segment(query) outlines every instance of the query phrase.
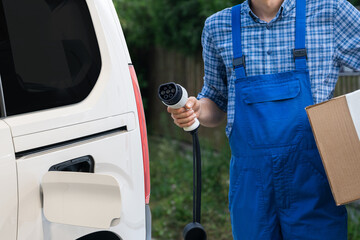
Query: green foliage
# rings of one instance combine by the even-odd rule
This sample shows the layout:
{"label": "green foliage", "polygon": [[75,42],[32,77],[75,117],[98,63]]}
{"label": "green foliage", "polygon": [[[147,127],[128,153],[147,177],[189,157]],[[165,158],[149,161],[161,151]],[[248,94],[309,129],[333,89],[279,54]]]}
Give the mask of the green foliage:
{"label": "green foliage", "polygon": [[147,45],[152,41],[153,37],[151,24],[149,13],[150,8],[147,0],[113,0],[116,9],[123,29],[125,33],[127,42],[129,46],[136,47],[143,47]]}
{"label": "green foliage", "polygon": [[180,50],[187,53],[194,53],[200,50],[201,47],[200,42],[201,34],[205,19],[212,14],[218,11],[242,2],[238,0],[214,0],[210,1],[202,0],[135,0],[114,0],[115,5],[128,41],[129,45],[137,48],[141,47],[158,46]]}
{"label": "green foliage", "polygon": [[353,4],[355,6],[360,6],[360,0],[350,0],[349,2]]}
{"label": "green foliage", "polygon": [[359,240],[360,238],[360,210],[350,206],[346,209],[348,210],[348,239],[351,240]]}

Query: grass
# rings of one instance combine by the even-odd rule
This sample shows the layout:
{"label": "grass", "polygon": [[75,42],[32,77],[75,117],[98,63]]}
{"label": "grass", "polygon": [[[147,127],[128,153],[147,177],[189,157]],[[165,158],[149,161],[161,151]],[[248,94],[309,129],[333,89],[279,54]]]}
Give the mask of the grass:
{"label": "grass", "polygon": [[347,207],[348,211],[348,239],[351,240],[360,240],[360,210],[351,206],[349,206]]}
{"label": "grass", "polygon": [[[150,202],[152,214],[152,231],[153,239],[160,240],[178,240],[182,239],[182,233],[184,226],[192,220],[192,149],[190,144],[182,143],[170,138],[161,138],[150,137],[149,139],[151,178],[152,189]],[[223,149],[219,152],[216,152],[201,138],[202,160],[202,224],[207,232],[208,239],[227,240],[232,239],[230,220],[228,208],[229,165],[230,153],[230,149]],[[348,227],[349,231],[348,240],[360,240],[360,211],[352,207],[348,207],[349,217],[349,222]]]}

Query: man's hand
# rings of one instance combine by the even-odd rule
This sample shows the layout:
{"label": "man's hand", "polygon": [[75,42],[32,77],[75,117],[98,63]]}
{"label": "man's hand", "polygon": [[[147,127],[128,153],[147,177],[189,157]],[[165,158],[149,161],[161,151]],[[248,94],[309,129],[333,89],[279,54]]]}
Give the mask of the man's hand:
{"label": "man's hand", "polygon": [[194,97],[189,97],[187,103],[186,101],[185,107],[183,107],[179,109],[175,109],[168,107],[167,110],[171,115],[171,116],[174,120],[174,123],[178,126],[182,128],[191,126],[195,121],[195,118],[199,118],[200,114],[201,106],[201,102]]}
{"label": "man's hand", "polygon": [[226,113],[219,109],[215,103],[211,100],[207,98],[203,98],[198,100],[194,97],[189,97],[188,101],[183,108],[177,109],[173,109],[168,107],[167,111],[169,112],[174,120],[174,123],[178,126],[182,128],[191,126],[195,122],[195,118],[199,119],[200,124],[206,127],[215,127],[221,124],[225,117]]}

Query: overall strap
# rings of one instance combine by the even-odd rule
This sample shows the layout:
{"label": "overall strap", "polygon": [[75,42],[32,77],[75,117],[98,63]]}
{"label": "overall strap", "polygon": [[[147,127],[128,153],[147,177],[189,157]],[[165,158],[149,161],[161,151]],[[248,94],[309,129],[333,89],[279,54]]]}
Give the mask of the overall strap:
{"label": "overall strap", "polygon": [[296,0],[296,22],[295,43],[295,48],[293,51],[293,55],[295,62],[295,66],[297,70],[302,69],[306,69],[307,67],[307,52],[305,47],[306,29],[306,0]]}
{"label": "overall strap", "polygon": [[242,53],[241,34],[241,6],[240,4],[233,7],[232,8],[232,29],[233,51],[233,65],[236,75],[236,79],[242,78],[246,76],[245,69],[245,58]]}

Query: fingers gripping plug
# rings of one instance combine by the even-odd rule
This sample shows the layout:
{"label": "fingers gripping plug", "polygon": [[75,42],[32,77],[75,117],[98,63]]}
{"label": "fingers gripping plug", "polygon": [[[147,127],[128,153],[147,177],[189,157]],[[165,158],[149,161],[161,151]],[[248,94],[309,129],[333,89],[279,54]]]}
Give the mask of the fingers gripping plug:
{"label": "fingers gripping plug", "polygon": [[[184,89],[181,85],[170,82],[171,83],[161,84],[158,90],[158,95],[161,101],[167,106],[174,109],[178,109],[184,107],[188,99],[188,94],[185,88]],[[195,117],[195,121],[191,126],[183,128],[185,131],[190,132],[196,130],[200,125],[199,121]]]}

